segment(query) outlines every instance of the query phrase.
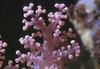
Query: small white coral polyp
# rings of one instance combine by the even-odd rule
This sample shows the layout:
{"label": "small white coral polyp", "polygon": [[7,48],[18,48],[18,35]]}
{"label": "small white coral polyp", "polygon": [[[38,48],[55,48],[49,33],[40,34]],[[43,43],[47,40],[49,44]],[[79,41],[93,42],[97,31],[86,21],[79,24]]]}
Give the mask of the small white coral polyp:
{"label": "small white coral polyp", "polygon": [[[33,32],[32,35],[25,35],[25,37],[21,37],[19,40],[22,45],[26,49],[31,50],[26,53],[21,53],[19,49],[18,51],[17,49],[16,54],[18,56],[15,60],[17,64],[20,63],[27,63],[27,66],[31,68],[32,69],[64,69],[63,66],[63,60],[61,59],[65,59],[66,63],[68,61],[66,60],[71,60],[79,56],[80,52],[80,47],[78,43],[76,42],[74,41],[76,40],[71,40],[69,44],[71,45],[67,45],[67,37],[76,38],[73,36],[73,32],[72,28],[69,28],[69,31],[63,30],[62,32],[61,28],[65,25],[65,22],[67,18],[67,14],[68,8],[63,3],[59,4],[57,2],[54,6],[59,10],[56,12],[51,12],[47,15],[48,19],[48,22],[50,22],[48,26],[46,24],[47,20],[46,22],[41,15],[42,13],[42,15],[46,13],[46,9],[43,9],[42,6],[37,6],[37,10],[33,10],[33,8],[34,4],[32,3],[31,2],[28,6],[24,6],[23,8],[24,14],[24,20],[23,18],[22,22],[24,26],[23,27],[23,31],[29,30],[32,26],[33,30],[35,30],[38,32]],[[38,38],[37,37],[41,38],[42,36],[43,38],[42,42],[37,41]]]}

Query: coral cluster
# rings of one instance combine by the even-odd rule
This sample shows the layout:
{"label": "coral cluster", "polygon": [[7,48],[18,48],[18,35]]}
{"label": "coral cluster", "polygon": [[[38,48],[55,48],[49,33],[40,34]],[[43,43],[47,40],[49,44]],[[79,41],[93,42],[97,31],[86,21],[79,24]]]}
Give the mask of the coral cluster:
{"label": "coral cluster", "polygon": [[[33,30],[32,35],[25,35],[25,36],[20,38],[19,41],[22,45],[24,48],[28,50],[27,53],[21,53],[21,51],[19,50],[16,51],[17,58],[15,59],[16,65],[14,66],[11,64],[14,63],[10,60],[8,63],[8,65],[5,69],[9,68],[10,67],[14,67],[14,69],[19,69],[19,65],[20,63],[25,64],[31,69],[64,69],[64,65],[63,61],[66,61],[66,63],[69,59],[69,61],[79,56],[80,52],[80,47],[78,43],[74,40],[71,40],[69,44],[67,44],[67,37],[71,37],[75,38],[75,34],[73,33],[73,29],[71,28],[69,28],[68,32],[67,30],[62,28],[65,26],[68,13],[67,15],[68,8],[64,5],[66,4],[61,3],[61,4],[56,3],[54,6],[59,10],[55,12],[51,12],[46,16],[48,16],[48,20],[49,24],[47,26],[46,20],[44,20],[42,16],[45,15],[46,11],[46,9],[43,9],[42,6],[37,6],[37,10],[33,10],[34,6],[33,8],[34,4],[32,3],[31,2],[28,6],[24,6],[23,8],[24,14],[24,19],[22,21],[23,25],[24,23],[23,30],[24,31],[29,30],[31,28],[36,31],[34,31]],[[42,41],[39,41],[40,40]]]}

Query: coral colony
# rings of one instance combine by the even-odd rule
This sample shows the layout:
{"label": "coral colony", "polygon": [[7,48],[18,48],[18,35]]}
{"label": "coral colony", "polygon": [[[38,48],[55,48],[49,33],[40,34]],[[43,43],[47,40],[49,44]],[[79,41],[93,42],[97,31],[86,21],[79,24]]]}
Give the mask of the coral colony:
{"label": "coral colony", "polygon": [[[46,11],[46,9],[43,9],[42,6],[37,6],[37,10],[32,10],[34,5],[35,4],[31,3],[27,6],[24,6],[23,8],[24,16],[23,14],[24,18],[22,21],[23,25],[24,23],[23,30],[24,31],[28,30],[32,27],[36,31],[31,34],[33,35],[25,35],[25,36],[20,38],[19,41],[25,49],[28,49],[27,53],[21,53],[21,51],[19,50],[16,51],[17,58],[15,59],[16,65],[13,66],[13,61],[11,60],[8,61],[8,66],[4,69],[19,69],[21,63],[22,64],[26,64],[29,69],[63,69],[64,65],[63,61],[72,60],[74,58],[78,57],[80,53],[80,47],[78,43],[74,40],[71,40],[69,46],[67,43],[67,37],[73,37],[73,29],[71,28],[70,27],[68,32],[65,30],[61,30],[64,25],[65,25],[65,21],[67,18],[67,14],[68,8],[64,6],[66,5],[62,3],[60,4],[57,3],[53,6],[58,9],[58,11],[53,13],[54,12],[50,12],[47,16],[48,16],[48,20],[49,24],[47,25],[46,26],[46,22],[43,18],[42,15],[45,15]],[[39,38],[43,38],[42,42],[41,42],[37,40]],[[21,69],[26,69],[25,67]]]}
{"label": "coral colony", "polygon": [[4,41],[1,39],[1,35],[0,38],[0,69],[2,67],[3,61],[5,58],[4,54],[5,52],[5,48],[7,47],[7,43],[6,42],[2,42]]}

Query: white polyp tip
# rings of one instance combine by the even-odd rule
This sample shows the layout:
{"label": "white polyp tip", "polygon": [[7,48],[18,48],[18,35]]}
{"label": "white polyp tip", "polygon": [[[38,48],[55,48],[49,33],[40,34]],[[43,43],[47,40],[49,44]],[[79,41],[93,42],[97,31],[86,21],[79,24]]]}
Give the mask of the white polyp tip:
{"label": "white polyp tip", "polygon": [[27,26],[23,26],[22,30],[23,28],[23,31],[25,31],[29,28]]}
{"label": "white polyp tip", "polygon": [[42,45],[38,42],[35,43],[37,47],[40,47]]}
{"label": "white polyp tip", "polygon": [[28,61],[27,66],[31,66],[31,62],[29,62]]}
{"label": "white polyp tip", "polygon": [[0,52],[3,53],[5,52],[5,49],[1,49]]}
{"label": "white polyp tip", "polygon": [[36,19],[32,18],[31,17],[31,21],[34,21]]}
{"label": "white polyp tip", "polygon": [[65,4],[63,3],[62,2],[61,6],[65,7]]}
{"label": "white polyp tip", "polygon": [[42,21],[44,19],[41,17],[40,16],[38,20]]}
{"label": "white polyp tip", "polygon": [[61,28],[61,26],[59,25],[57,25],[57,29]]}
{"label": "white polyp tip", "polygon": [[80,53],[80,50],[75,51],[78,53]]}
{"label": "white polyp tip", "polygon": [[20,59],[18,58],[16,58],[15,61],[17,63],[19,63]]}
{"label": "white polyp tip", "polygon": [[74,30],[71,28],[69,28],[69,32],[72,32]]}
{"label": "white polyp tip", "polygon": [[42,14],[42,9],[39,9],[35,11],[38,16],[41,14]]}
{"label": "white polyp tip", "polygon": [[27,55],[25,54],[21,54],[21,58],[25,59]]}
{"label": "white polyp tip", "polygon": [[31,52],[28,52],[27,55],[30,56],[31,56]]}
{"label": "white polyp tip", "polygon": [[59,5],[57,2],[55,5],[56,9]]}
{"label": "white polyp tip", "polygon": [[53,51],[53,54],[54,56],[57,52],[58,51]]}
{"label": "white polyp tip", "polygon": [[8,63],[10,65],[14,62],[11,60],[9,60]]}
{"label": "white polyp tip", "polygon": [[28,20],[24,19],[23,18],[22,23],[26,23],[27,21]]}
{"label": "white polyp tip", "polygon": [[62,25],[62,21],[60,21],[59,23],[60,27]]}
{"label": "white polyp tip", "polygon": [[26,49],[30,47],[28,45],[24,45],[25,50]]}
{"label": "white polyp tip", "polygon": [[74,44],[75,42],[75,40],[71,40],[71,44]]}
{"label": "white polyp tip", "polygon": [[43,7],[41,6],[37,6],[38,9],[41,9]]}
{"label": "white polyp tip", "polygon": [[19,69],[19,64],[16,64],[15,67]]}
{"label": "white polyp tip", "polygon": [[59,52],[62,50],[58,49],[58,53]]}
{"label": "white polyp tip", "polygon": [[25,35],[25,39],[29,39],[30,36],[29,35]]}
{"label": "white polyp tip", "polygon": [[48,17],[51,17],[53,14],[53,12],[50,12],[48,15]]}
{"label": "white polyp tip", "polygon": [[30,22],[28,22],[24,24],[26,25],[24,26],[29,27],[30,26]]}
{"label": "white polyp tip", "polygon": [[46,10],[44,9],[43,8],[42,13],[46,13]]}
{"label": "white polyp tip", "polygon": [[7,47],[7,43],[5,41],[3,44],[3,47]]}
{"label": "white polyp tip", "polygon": [[21,40],[20,43],[23,44],[25,43],[24,40]]}
{"label": "white polyp tip", "polygon": [[56,17],[52,14],[49,16],[53,19],[51,20],[55,20],[52,18]]}
{"label": "white polyp tip", "polygon": [[71,47],[71,45],[68,45],[67,48],[70,49]]}
{"label": "white polyp tip", "polygon": [[66,47],[61,47],[61,50],[64,50],[65,48]]}
{"label": "white polyp tip", "polygon": [[79,53],[76,53],[75,56],[78,57],[79,55]]}
{"label": "white polyp tip", "polygon": [[66,54],[69,52],[66,50],[63,52]]}
{"label": "white polyp tip", "polygon": [[73,55],[69,54],[69,59],[72,59],[73,57]]}
{"label": "white polyp tip", "polygon": [[[32,27],[35,29],[37,29],[37,26],[35,25]],[[34,37],[34,34],[33,35]]]}
{"label": "white polyp tip", "polygon": [[37,15],[38,11],[38,10],[36,10],[35,12]]}
{"label": "white polyp tip", "polygon": [[64,19],[64,15],[61,15],[61,18]]}
{"label": "white polyp tip", "polygon": [[46,26],[46,23],[43,23],[44,26]]}
{"label": "white polyp tip", "polygon": [[19,40],[20,43],[23,39],[22,36]]}
{"label": "white polyp tip", "polygon": [[59,31],[59,29],[57,29],[56,28],[55,33],[58,33]]}
{"label": "white polyp tip", "polygon": [[28,11],[28,7],[26,6],[24,6],[23,9],[23,11]]}
{"label": "white polyp tip", "polygon": [[59,52],[59,55],[62,56],[63,55],[62,52]]}
{"label": "white polyp tip", "polygon": [[55,12],[54,15],[56,18],[59,18],[61,14],[58,13],[60,12]]}
{"label": "white polyp tip", "polygon": [[50,21],[53,23],[56,21],[53,19]]}
{"label": "white polyp tip", "polygon": [[33,7],[35,5],[32,3],[30,3],[29,6]]}
{"label": "white polyp tip", "polygon": [[[30,35],[33,37],[35,37],[35,34],[33,33]],[[34,40],[35,40],[35,39],[34,38]]]}
{"label": "white polyp tip", "polygon": [[48,14],[48,17],[50,17],[50,14]]}
{"label": "white polyp tip", "polygon": [[17,50],[16,53],[16,55],[20,55],[21,54],[20,50]]}
{"label": "white polyp tip", "polygon": [[25,18],[29,16],[28,15],[27,13],[23,13],[25,14],[23,15]]}
{"label": "white polyp tip", "polygon": [[61,57],[59,57],[58,56],[57,61],[61,60]]}
{"label": "white polyp tip", "polygon": [[60,9],[63,9],[65,6],[65,4],[61,3],[63,4],[59,4]]}
{"label": "white polyp tip", "polygon": [[64,11],[68,11],[68,7],[66,7],[65,6]]}
{"label": "white polyp tip", "polygon": [[48,41],[44,40],[44,44],[47,44],[47,42]]}
{"label": "white polyp tip", "polygon": [[29,37],[30,42],[33,38],[32,36],[29,36]]}
{"label": "white polyp tip", "polygon": [[54,35],[52,36],[57,37],[57,34],[55,33],[52,34]]}
{"label": "white polyp tip", "polygon": [[35,39],[30,40],[33,42],[35,42]]}
{"label": "white polyp tip", "polygon": [[33,10],[29,10],[31,11],[27,11],[29,12],[26,14],[31,15],[33,14]]}
{"label": "white polyp tip", "polygon": [[51,18],[48,18],[48,21],[51,22]]}
{"label": "white polyp tip", "polygon": [[22,36],[19,40],[19,41],[23,40],[23,38]]}
{"label": "white polyp tip", "polygon": [[64,19],[67,19],[67,15],[64,15]]}
{"label": "white polyp tip", "polygon": [[40,30],[40,27],[35,25],[32,27],[37,30]]}

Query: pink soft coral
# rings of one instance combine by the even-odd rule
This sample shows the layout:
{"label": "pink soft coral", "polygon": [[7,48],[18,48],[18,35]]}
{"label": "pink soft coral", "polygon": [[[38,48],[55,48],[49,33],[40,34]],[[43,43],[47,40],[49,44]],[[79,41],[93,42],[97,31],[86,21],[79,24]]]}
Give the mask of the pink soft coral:
{"label": "pink soft coral", "polygon": [[[16,54],[18,57],[15,59],[16,63],[27,63],[27,67],[28,66],[33,69],[64,69],[63,66],[63,60],[61,59],[69,60],[73,59],[79,56],[80,52],[80,47],[78,43],[73,40],[70,41],[70,45],[67,45],[67,39],[65,38],[70,37],[74,37],[72,31],[74,31],[70,27],[68,33],[66,30],[62,31],[60,29],[65,25],[65,21],[67,18],[67,14],[68,8],[64,6],[66,5],[62,3],[60,4],[56,3],[54,7],[58,9],[58,11],[53,13],[54,12],[50,12],[47,16],[48,16],[48,21],[51,23],[47,26],[46,27],[46,22],[41,15],[46,13],[46,10],[41,8],[43,7],[41,6],[37,6],[37,10],[36,11],[32,10],[32,9],[34,5],[35,4],[30,3],[29,6],[24,6],[23,10],[24,12],[24,18],[22,22],[24,24],[23,29],[23,31],[25,31],[29,29],[31,27],[33,27],[35,31],[36,29],[37,31],[38,32],[33,32],[31,36],[29,35],[25,35],[25,37],[21,37],[19,40],[22,45],[23,45],[25,49],[29,49],[30,51],[26,53],[21,53],[19,49],[18,51],[17,49]],[[36,41],[35,37],[43,37],[43,42],[41,43],[37,41]],[[32,18],[27,18],[30,17]]]}

